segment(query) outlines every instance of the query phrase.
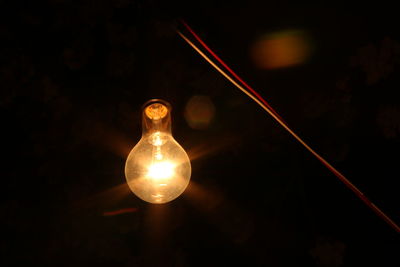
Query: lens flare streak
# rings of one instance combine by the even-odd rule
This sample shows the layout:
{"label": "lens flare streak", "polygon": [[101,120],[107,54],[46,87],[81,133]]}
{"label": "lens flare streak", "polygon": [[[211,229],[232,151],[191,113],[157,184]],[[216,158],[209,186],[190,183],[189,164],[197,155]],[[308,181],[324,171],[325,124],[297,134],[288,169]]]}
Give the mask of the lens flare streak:
{"label": "lens flare streak", "polygon": [[103,216],[112,216],[124,214],[129,213],[133,213],[138,211],[138,209],[136,208],[125,208],[123,209],[116,210],[114,211],[105,212],[104,211]]}

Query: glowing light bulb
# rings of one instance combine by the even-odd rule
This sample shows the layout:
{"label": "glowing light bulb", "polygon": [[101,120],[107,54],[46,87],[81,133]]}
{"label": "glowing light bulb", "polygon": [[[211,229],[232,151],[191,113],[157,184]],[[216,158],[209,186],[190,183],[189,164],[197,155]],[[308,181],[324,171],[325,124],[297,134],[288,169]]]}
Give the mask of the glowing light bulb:
{"label": "glowing light bulb", "polygon": [[143,200],[151,203],[155,203],[159,204],[168,202],[173,200],[183,193],[189,182],[191,174],[191,167],[189,157],[181,146],[176,142],[171,133],[171,106],[165,101],[156,99],[148,101],[144,106],[142,117],[142,138],[131,151],[127,159],[125,167],[125,175],[128,184],[133,193]]}

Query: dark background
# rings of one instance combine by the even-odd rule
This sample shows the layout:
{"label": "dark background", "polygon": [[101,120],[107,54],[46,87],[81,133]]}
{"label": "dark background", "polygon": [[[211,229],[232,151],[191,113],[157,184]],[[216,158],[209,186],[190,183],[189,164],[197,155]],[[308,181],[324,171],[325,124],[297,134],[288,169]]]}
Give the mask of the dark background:
{"label": "dark background", "polygon": [[[303,138],[343,173],[396,222],[400,222],[399,166],[400,130],[400,43],[396,8],[381,1],[373,4],[350,4],[339,1],[321,4],[293,3],[286,1],[163,1],[108,0],[93,1],[48,0],[44,1],[0,1],[0,101],[3,163],[1,167],[2,186],[1,219],[2,223],[1,254],[8,265],[19,263],[55,266],[400,266],[400,236],[371,211],[348,189],[260,108],[207,64],[174,31],[175,26],[184,31],[176,19],[183,18],[247,81],[254,86]],[[141,128],[140,116],[142,104],[151,98],[163,98],[173,105],[173,133],[192,159],[192,182],[184,194],[170,204],[156,205],[145,204],[129,191],[124,178],[125,157],[140,138]],[[300,30],[307,34],[312,52],[307,61],[295,66],[269,70],[256,67],[248,53],[252,43],[262,35],[293,29]],[[189,99],[195,95],[208,96],[215,108],[215,115],[209,125],[200,130],[191,128],[183,115]],[[130,208],[129,212],[112,216],[109,212]]]}

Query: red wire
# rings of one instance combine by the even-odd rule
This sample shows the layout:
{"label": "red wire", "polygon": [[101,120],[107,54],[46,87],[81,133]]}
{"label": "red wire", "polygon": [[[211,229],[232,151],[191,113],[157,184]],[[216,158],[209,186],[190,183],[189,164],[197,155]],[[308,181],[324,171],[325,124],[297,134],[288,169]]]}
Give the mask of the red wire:
{"label": "red wire", "polygon": [[207,45],[191,28],[184,20],[180,20],[181,22],[204,48],[230,73],[244,86],[252,93],[266,106],[280,119],[284,121],[280,116],[255,90],[236,74],[221,58],[219,58],[217,54],[210,49]]}
{"label": "red wire", "polygon": [[[382,219],[390,225],[396,232],[400,233],[400,227],[375,205],[354,185],[343,175],[318,154],[307,145],[293,132],[292,134],[299,141],[326,167],[341,181],[351,190],[371,209]],[[185,21],[181,20],[181,22],[204,48],[230,73],[244,86],[276,116],[280,121],[282,123],[287,127],[287,125],[277,112],[251,87],[238,76],[223,60],[219,58],[191,28]],[[290,129],[289,132],[292,132]]]}

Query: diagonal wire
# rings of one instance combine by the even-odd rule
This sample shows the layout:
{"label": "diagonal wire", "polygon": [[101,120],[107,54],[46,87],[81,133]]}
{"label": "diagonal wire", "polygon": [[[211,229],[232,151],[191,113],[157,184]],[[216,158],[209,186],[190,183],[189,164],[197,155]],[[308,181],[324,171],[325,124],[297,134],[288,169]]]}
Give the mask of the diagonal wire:
{"label": "diagonal wire", "polygon": [[180,20],[180,21],[186,28],[195,38],[219,63],[235,78],[246,88],[252,93],[267,107],[278,117],[283,121],[284,121],[276,111],[268,104],[266,100],[265,100],[249,85],[238,75],[220,58],[196,33],[184,20]]}
{"label": "diagonal wire", "polygon": [[[177,33],[197,52],[210,64],[227,79],[239,89],[253,100],[275,119],[282,127],[286,130],[326,167],[341,181],[351,190],[372,210],[382,219],[387,223],[398,233],[400,233],[400,228],[395,222],[373,203],[353,184],[342,174],[328,162],[301,139],[280,117],[276,112],[272,110],[268,104],[264,104],[265,101],[259,94],[253,95],[232,78],[223,70],[219,67],[206,55],[192,42],[187,38],[184,34],[177,30]],[[196,33],[197,38],[201,40]],[[220,58],[218,61],[223,62]],[[238,80],[241,81],[240,76]],[[226,66],[225,62],[223,65]],[[229,66],[227,69],[230,70]],[[234,76],[237,77],[236,73]],[[210,53],[213,55],[214,53]]]}

